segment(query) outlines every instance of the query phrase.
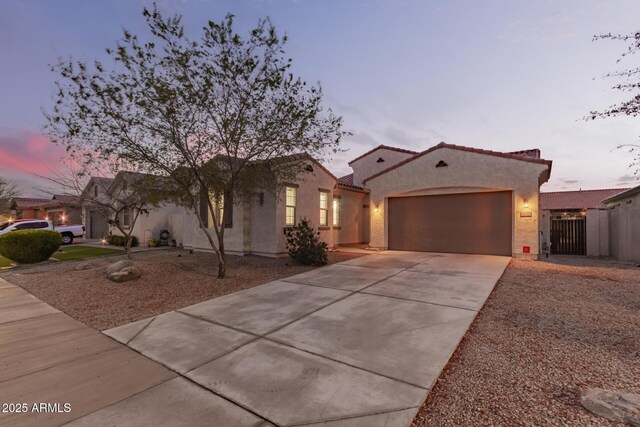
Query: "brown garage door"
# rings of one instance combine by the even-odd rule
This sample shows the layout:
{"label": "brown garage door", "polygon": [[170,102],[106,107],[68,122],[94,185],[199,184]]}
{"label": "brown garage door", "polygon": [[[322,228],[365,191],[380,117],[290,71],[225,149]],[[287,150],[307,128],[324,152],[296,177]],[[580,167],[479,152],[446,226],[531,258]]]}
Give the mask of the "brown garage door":
{"label": "brown garage door", "polygon": [[510,191],[494,192],[390,198],[388,210],[388,226],[389,248],[399,250],[424,251],[479,254],[504,255],[512,256],[512,195]]}

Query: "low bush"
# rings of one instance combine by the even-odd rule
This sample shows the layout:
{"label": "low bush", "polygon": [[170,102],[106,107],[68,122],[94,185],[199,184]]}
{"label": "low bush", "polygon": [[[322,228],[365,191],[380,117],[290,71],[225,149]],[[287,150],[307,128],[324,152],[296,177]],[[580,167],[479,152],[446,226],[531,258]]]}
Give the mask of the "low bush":
{"label": "low bush", "polygon": [[290,257],[295,261],[304,265],[326,265],[328,260],[327,254],[328,246],[326,242],[320,241],[319,236],[320,232],[315,230],[308,219],[303,218],[299,223],[292,227],[288,227],[283,230],[286,238],[286,245]]}
{"label": "low bush", "polygon": [[61,234],[57,232],[49,230],[20,230],[10,232],[0,236],[0,254],[5,257],[15,262],[26,264],[41,262],[47,260],[58,250],[61,245]]}
{"label": "low bush", "polygon": [[[115,235],[111,235],[108,239],[108,243],[115,246],[119,246],[126,247],[127,240],[126,236]],[[132,242],[131,246],[134,247],[138,246],[138,239],[134,236],[132,236]]]}

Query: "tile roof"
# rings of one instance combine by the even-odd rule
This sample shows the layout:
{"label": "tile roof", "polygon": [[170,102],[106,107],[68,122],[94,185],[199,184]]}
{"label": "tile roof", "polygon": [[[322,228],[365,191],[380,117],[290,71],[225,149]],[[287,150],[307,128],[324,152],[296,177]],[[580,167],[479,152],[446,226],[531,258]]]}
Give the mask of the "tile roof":
{"label": "tile roof", "polygon": [[104,177],[95,176],[91,177],[91,181],[92,180],[101,187],[105,189],[109,187],[113,182],[115,178]]}
{"label": "tile roof", "polygon": [[79,204],[79,197],[75,195],[58,194],[54,194],[52,199],[53,201],[57,201],[62,203],[75,204]]}
{"label": "tile roof", "polygon": [[629,189],[623,188],[617,189],[607,189],[585,190],[572,191],[546,192],[540,194],[540,201],[541,209],[547,210],[582,209],[604,209],[607,207],[601,202],[604,200]]}
{"label": "tile roof", "polygon": [[20,197],[14,199],[15,204],[17,209],[22,209],[34,207],[39,207],[45,204],[50,202],[50,199],[38,198],[24,198]]}
{"label": "tile roof", "polygon": [[354,159],[348,162],[349,165],[362,158],[380,149],[384,149],[403,153],[414,155],[418,154],[418,152],[411,150],[396,147],[384,145],[379,145]]}
{"label": "tile roof", "polygon": [[350,174],[339,178],[338,179],[338,183],[344,185],[351,186],[355,185],[353,183],[353,173]]}
{"label": "tile roof", "polygon": [[447,148],[456,150],[507,158],[536,163],[545,164],[549,166],[549,172],[552,164],[552,161],[534,157],[529,155],[521,154],[525,152],[530,154],[533,150],[528,150],[517,152],[501,152],[451,144],[442,142],[434,146],[392,166],[365,179],[364,182],[366,182],[389,171],[438,149],[443,148]]}
{"label": "tile roof", "polygon": [[337,180],[338,185],[364,191],[368,191],[363,188],[364,187],[358,186],[353,184],[353,173],[350,174],[339,178]]}

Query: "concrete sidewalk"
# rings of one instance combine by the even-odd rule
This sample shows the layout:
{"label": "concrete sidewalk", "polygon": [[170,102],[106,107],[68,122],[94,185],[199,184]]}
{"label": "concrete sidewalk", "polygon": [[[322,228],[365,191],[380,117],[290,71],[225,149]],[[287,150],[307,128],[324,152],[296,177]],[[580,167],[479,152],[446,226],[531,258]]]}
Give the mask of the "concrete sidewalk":
{"label": "concrete sidewalk", "polygon": [[42,302],[22,289],[0,279],[0,404],[8,406],[0,408],[0,426],[58,426],[177,377],[175,373],[131,350]]}
{"label": "concrete sidewalk", "polygon": [[106,334],[183,376],[81,418],[74,425],[104,425],[168,424],[179,419],[171,416],[170,407],[192,402],[191,392],[201,400],[200,411],[206,411],[208,424],[248,426],[266,425],[385,426],[405,426],[409,423],[511,259],[504,257],[385,251],[314,270],[110,330]]}

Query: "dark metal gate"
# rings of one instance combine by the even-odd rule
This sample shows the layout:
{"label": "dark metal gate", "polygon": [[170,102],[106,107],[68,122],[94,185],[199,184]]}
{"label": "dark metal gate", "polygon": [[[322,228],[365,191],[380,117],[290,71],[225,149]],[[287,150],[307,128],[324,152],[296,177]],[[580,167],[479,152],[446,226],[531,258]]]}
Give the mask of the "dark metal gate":
{"label": "dark metal gate", "polygon": [[554,254],[580,255],[586,255],[586,217],[570,217],[568,218],[551,218],[551,252]]}

